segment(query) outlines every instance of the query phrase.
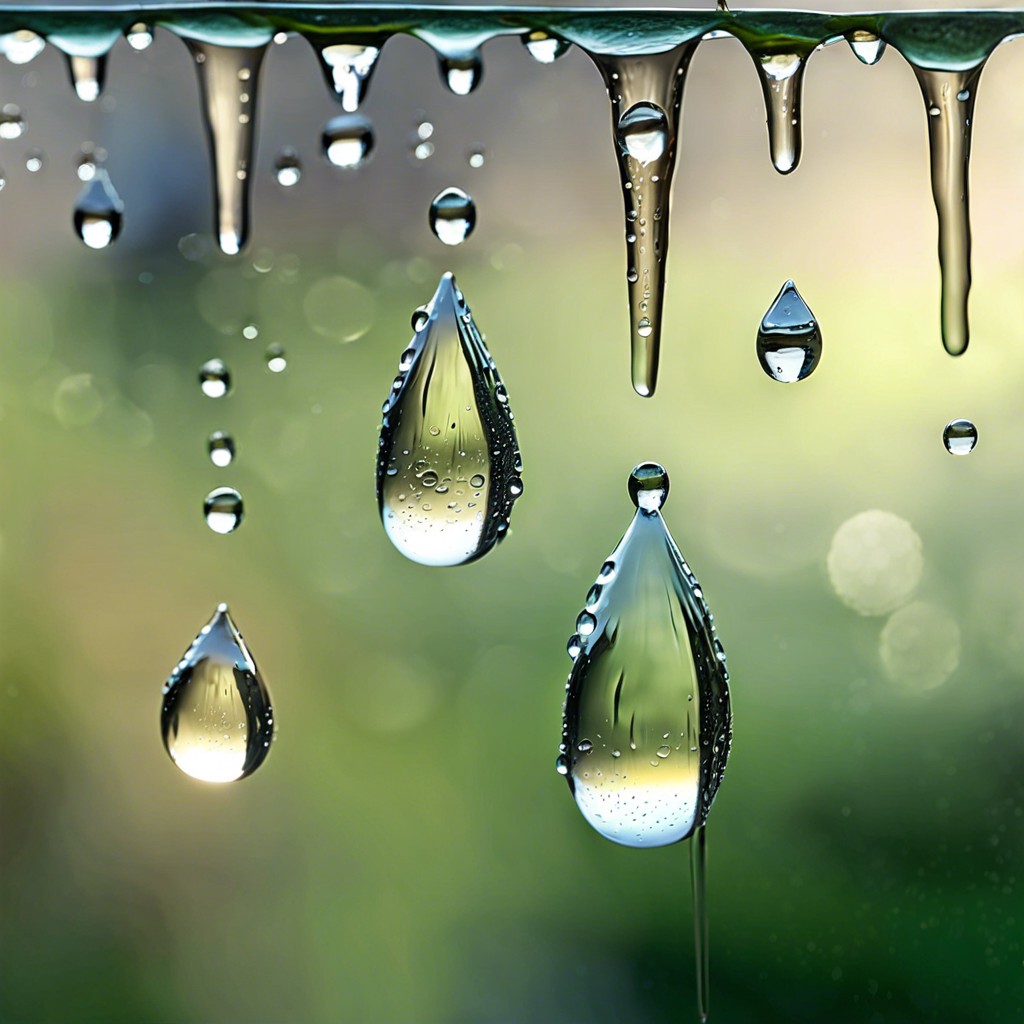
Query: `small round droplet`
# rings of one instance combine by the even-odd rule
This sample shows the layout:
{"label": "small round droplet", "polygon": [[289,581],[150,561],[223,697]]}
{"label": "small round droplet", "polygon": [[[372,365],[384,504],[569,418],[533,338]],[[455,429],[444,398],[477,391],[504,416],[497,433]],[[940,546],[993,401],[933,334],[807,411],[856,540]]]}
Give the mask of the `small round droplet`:
{"label": "small round droplet", "polygon": [[41,171],[44,165],[44,154],[39,149],[32,149],[26,153],[25,164],[26,170],[30,173],[35,174]]}
{"label": "small round droplet", "polygon": [[581,637],[586,637],[591,635],[596,628],[597,622],[596,617],[590,612],[585,610],[579,614],[576,623],[576,630]]}
{"label": "small round droplet", "polygon": [[668,758],[671,752],[671,746],[663,744],[656,751],[657,757],[663,759]]}
{"label": "small round droplet", "polygon": [[[411,325],[413,330],[418,332],[424,328],[429,319],[429,312],[425,306],[420,306],[415,309],[411,317]],[[411,364],[411,355],[409,363]],[[407,350],[412,354],[411,350]],[[403,355],[403,362],[405,361]]]}
{"label": "small round droplet", "polygon": [[588,739],[583,739],[578,743],[577,748],[579,752],[585,754],[590,753],[593,749],[593,743]]}
{"label": "small round droplet", "polygon": [[445,244],[451,246],[459,245],[473,233],[476,221],[476,207],[471,197],[461,189],[449,187],[437,194],[432,201],[429,212],[429,224],[436,237]]}
{"label": "small round droplet", "polygon": [[283,347],[279,344],[270,344],[265,353],[265,359],[268,370],[273,373],[277,374],[283,372],[287,367],[287,359]]}
{"label": "small round droplet", "polygon": [[475,90],[481,81],[483,73],[483,66],[479,55],[474,53],[463,57],[452,58],[442,57],[440,64],[442,78],[450,92],[456,95],[465,96]]}
{"label": "small round droplet", "polygon": [[322,147],[326,159],[335,166],[348,169],[354,169],[365,163],[373,151],[375,140],[372,124],[365,118],[358,115],[349,114],[336,117],[327,122],[322,133]]}
{"label": "small round droplet", "polygon": [[230,534],[240,526],[244,518],[243,500],[239,492],[232,488],[222,487],[211,491],[204,500],[204,516],[210,529],[219,534]]}
{"label": "small round droplet", "polygon": [[216,431],[210,435],[207,443],[208,453],[211,461],[214,465],[222,468],[228,466],[233,462],[236,450],[233,438],[225,432]]}
{"label": "small round droplet", "polygon": [[14,104],[5,104],[0,111],[0,139],[8,140],[17,139],[24,133],[25,127],[24,121],[19,108]]}
{"label": "small round droplet", "polygon": [[259,333],[258,325],[254,324],[247,324],[242,329],[242,335],[247,340],[252,340],[258,337]]}
{"label": "small round droplet", "polygon": [[628,483],[628,491],[631,499],[636,507],[645,512],[654,512],[660,510],[666,501],[670,485],[668,474],[661,464],[651,462],[638,464],[631,472]]}
{"label": "small round droplet", "polygon": [[478,489],[484,486],[485,479],[483,475],[479,474],[476,474],[471,477],[469,482],[471,486]]}
{"label": "small round droplet", "polygon": [[617,139],[621,150],[644,166],[659,159],[663,154],[668,144],[668,119],[663,109],[655,104],[647,102],[637,102],[622,114],[617,124]]}
{"label": "small round droplet", "polygon": [[275,162],[275,176],[278,184],[285,188],[290,188],[298,184],[301,179],[302,173],[301,162],[296,151],[290,147],[285,147],[279,153]]}
{"label": "small round droplet", "polygon": [[231,386],[231,375],[223,361],[217,357],[205,362],[201,367],[199,373],[199,381],[204,395],[211,398],[221,398],[229,393]]}
{"label": "small round droplet", "polygon": [[106,152],[102,148],[97,149],[90,143],[84,143],[80,150],[76,162],[76,172],[79,179],[84,182],[90,181],[95,178],[98,167],[106,159]]}
{"label": "small round droplet", "polygon": [[568,760],[564,754],[559,754],[556,759],[555,766],[557,773],[563,776],[568,775],[569,769]]}
{"label": "small round droplet", "polygon": [[978,438],[978,432],[974,423],[965,419],[957,419],[947,424],[943,432],[943,439],[946,450],[953,455],[961,456],[970,454],[975,448]]}
{"label": "small round droplet", "polygon": [[471,168],[478,169],[484,165],[486,161],[486,152],[484,148],[480,146],[475,146],[468,151],[467,156],[467,162]]}
{"label": "small round droplet", "polygon": [[570,658],[574,660],[578,657],[582,649],[581,638],[578,634],[573,634],[569,639],[567,643],[567,652]]}
{"label": "small round droplet", "polygon": [[142,51],[147,49],[152,44],[154,36],[151,29],[145,22],[136,22],[127,31],[125,35],[126,40],[131,47],[137,51]]}
{"label": "small round droplet", "polygon": [[550,35],[542,30],[536,30],[520,36],[523,44],[531,56],[537,61],[543,64],[550,64],[565,54],[569,48],[569,43],[559,37]]}

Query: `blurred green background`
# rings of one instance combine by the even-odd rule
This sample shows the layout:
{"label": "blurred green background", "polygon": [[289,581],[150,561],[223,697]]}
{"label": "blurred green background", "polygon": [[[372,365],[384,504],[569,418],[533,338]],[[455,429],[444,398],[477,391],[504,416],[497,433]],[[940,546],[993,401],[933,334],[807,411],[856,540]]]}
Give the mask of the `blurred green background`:
{"label": "blurred green background", "polygon": [[[180,42],[161,30],[149,52],[114,48],[106,97],[91,108],[76,101],[53,49],[21,68],[0,61],[0,100],[21,106],[27,133],[0,143],[0,310],[0,792],[2,809],[0,1018],[9,1022],[478,1024],[695,1020],[687,849],[617,848],[588,829],[555,769],[568,635],[593,577],[631,517],[625,475],[642,458],[663,461],[673,477],[665,518],[703,585],[729,655],[735,723],[733,755],[709,825],[713,1022],[996,1023],[1024,1018],[1022,863],[1024,726],[1024,286],[1024,116],[1020,43],[999,49],[982,78],[975,135],[973,343],[961,360],[940,345],[934,212],[928,187],[925,112],[910,68],[893,52],[868,69],[841,43],[814,55],[806,77],[804,164],[788,179],[770,169],[760,92],[749,57],[731,39],[702,45],[690,70],[677,175],[661,383],[653,401],[630,390],[621,203],[602,84],[581,52],[543,68],[512,38],[487,44],[483,85],[467,99],[447,94],[428,48],[406,37],[387,44],[365,107],[378,132],[374,159],[356,175],[327,166],[317,152],[322,121],[338,112],[302,39],[271,47],[263,78],[253,244],[234,261],[211,251],[207,169],[192,64]],[[448,268],[455,272],[510,390],[526,469],[509,539],[477,565],[434,571],[402,560],[380,529],[372,482],[379,410],[410,334],[408,318]],[[194,782],[173,767],[158,736],[160,685],[220,600],[228,601],[273,694],[280,733],[268,761],[252,779],[222,788]],[[824,359],[811,379],[793,388],[772,383],[757,366],[753,341],[762,312],[791,276],[823,325]],[[71,232],[76,152],[85,140],[107,148],[109,173],[126,204],[125,233],[109,252],[89,252]],[[901,516],[921,539],[924,574],[893,581],[885,531],[836,544],[854,568],[830,580],[826,559],[840,524],[870,508]],[[428,200],[447,184],[467,188],[479,204],[478,230],[460,250],[444,248],[427,229]],[[202,497],[221,484],[241,489],[248,517],[236,535],[216,536],[202,522]],[[197,366],[214,355],[229,363],[236,388],[223,402],[201,396]],[[979,424],[978,450],[957,460],[943,450],[942,425],[964,415]],[[301,152],[303,180],[289,191],[274,182],[274,155],[287,144]],[[239,456],[228,470],[210,465],[204,443],[215,428],[233,433]],[[834,583],[863,602],[895,585],[883,614],[862,616],[837,597]],[[412,157],[417,124],[434,124],[430,159]],[[262,355],[270,342],[285,346],[288,370],[269,374]],[[42,172],[25,172],[29,148],[45,152]],[[481,144],[487,161],[472,169],[466,153]]]}

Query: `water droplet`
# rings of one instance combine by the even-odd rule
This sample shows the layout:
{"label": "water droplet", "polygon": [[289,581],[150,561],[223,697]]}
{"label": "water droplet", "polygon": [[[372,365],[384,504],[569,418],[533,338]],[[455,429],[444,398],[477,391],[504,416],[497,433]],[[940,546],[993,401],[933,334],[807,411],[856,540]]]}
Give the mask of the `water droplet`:
{"label": "water droplet", "polygon": [[247,340],[253,340],[259,336],[259,327],[255,324],[247,324],[242,329],[242,336]]}
{"label": "water droplet", "polygon": [[559,754],[555,761],[555,765],[557,773],[564,776],[568,774],[568,760],[564,754]]}
{"label": "water droplet", "polygon": [[486,161],[486,152],[484,148],[480,146],[474,146],[467,152],[467,162],[471,168],[478,169],[484,165]]}
{"label": "water droplet", "polygon": [[302,166],[298,155],[295,150],[290,147],[285,147],[279,153],[275,162],[275,176],[277,181],[282,187],[289,188],[295,186],[300,181],[302,174]]}
{"label": "water droplet", "polygon": [[237,490],[227,487],[213,489],[205,498],[203,509],[207,524],[214,532],[225,535],[234,532],[244,520],[244,506],[242,498]]}
{"label": "water droplet", "polygon": [[222,468],[231,464],[234,459],[236,450],[233,438],[225,432],[216,431],[210,435],[207,443],[209,458],[214,465]]}
{"label": "water droplet", "polygon": [[886,48],[886,42],[869,31],[857,29],[850,32],[846,37],[852,51],[863,64],[874,65],[880,60]]}
{"label": "water droplet", "polygon": [[802,103],[802,85],[805,62],[801,54],[751,51],[751,55],[758,70],[766,108],[771,160],[776,170],[783,174],[791,173],[799,163],[802,147],[802,135],[800,122]]}
{"label": "water droplet", "polygon": [[73,217],[75,231],[87,246],[94,249],[104,249],[118,239],[123,223],[123,204],[113,187],[106,171],[97,167],[91,180],[87,181],[77,199]]}
{"label": "water droplet", "polygon": [[425,141],[416,143],[413,149],[413,154],[416,160],[422,161],[430,158],[435,153],[435,147],[433,143],[429,141]]}
{"label": "water droplet", "polygon": [[38,149],[31,149],[26,153],[25,162],[26,171],[33,174],[39,173],[43,169],[45,160],[43,152]]}
{"label": "water droplet", "polygon": [[822,339],[817,323],[811,311],[791,280],[785,283],[764,316],[757,334],[757,353],[760,364],[767,375],[780,382],[792,383],[806,379],[817,367],[822,351]]}
{"label": "water droplet", "polygon": [[328,85],[335,93],[345,111],[351,113],[356,112],[365,96],[380,52],[380,46],[346,43],[328,43],[318,47]]}
{"label": "water droplet", "polygon": [[959,456],[970,454],[975,448],[978,438],[978,432],[974,423],[965,419],[956,419],[947,424],[943,431],[943,441],[947,451],[951,454]]}
{"label": "water droplet", "polygon": [[132,25],[124,35],[129,45],[136,51],[142,51],[148,49],[153,41],[153,32],[149,25],[143,22],[137,22]]}
{"label": "water droplet", "polygon": [[77,97],[84,102],[94,102],[101,94],[105,80],[106,70],[106,56],[79,56],[68,54],[67,61],[70,75]]}
{"label": "water droplet", "polygon": [[[411,317],[411,325],[413,330],[418,332],[425,326],[429,319],[429,309],[425,306],[419,306],[413,313]],[[415,353],[413,349],[406,349],[400,361],[400,370],[407,370],[411,364],[412,357]],[[408,356],[408,366],[406,364]]]}
{"label": "water droplet", "polygon": [[[501,379],[452,274],[445,274],[427,308],[427,318],[403,353],[400,369],[385,405],[378,452],[377,473],[378,502],[385,531],[400,552],[423,565],[462,565],[486,554],[506,533],[515,497],[504,483],[518,474],[519,449],[508,404],[497,397]],[[424,509],[419,498],[429,474],[449,488],[450,499]]]}
{"label": "water droplet", "polygon": [[221,783],[242,779],[256,770],[266,759],[274,733],[274,717],[268,690],[254,661],[229,614],[227,606],[222,604],[182,657],[163,688],[161,728],[164,745],[175,764],[187,774],[202,781]]}
{"label": "water droplet", "polygon": [[269,371],[276,374],[284,371],[287,367],[287,361],[283,347],[279,344],[271,344],[267,349],[265,355],[266,364]]}
{"label": "water droplet", "polygon": [[4,105],[0,111],[0,139],[11,140],[21,137],[25,129],[25,123],[18,105],[9,103]]}
{"label": "water droplet", "polygon": [[542,30],[536,30],[525,34],[520,37],[523,44],[531,56],[537,61],[543,64],[551,64],[567,52],[570,44],[566,41],[556,36],[550,35]]}
{"label": "water droplet", "polygon": [[[564,724],[569,786],[585,819],[602,835],[623,845],[653,847],[684,840],[705,822],[723,774],[732,736],[727,670],[701,589],[679,552],[659,511],[668,492],[668,477],[661,465],[644,462],[630,473],[629,492],[638,509],[629,528],[608,561],[615,569],[609,577],[602,568],[596,603],[586,614],[595,620],[591,632],[579,635],[580,650],[572,665],[564,711]],[[666,743],[666,735],[680,737],[678,752]],[[581,753],[599,732],[602,745]]]}
{"label": "water droplet", "polygon": [[228,394],[231,388],[231,376],[229,370],[221,359],[215,357],[205,362],[201,367],[199,373],[199,380],[203,394],[211,398],[221,398]]}
{"label": "water droplet", "polygon": [[90,143],[85,143],[81,148],[76,163],[76,172],[79,179],[84,182],[94,180],[98,168],[106,158],[106,151],[101,148],[97,149]]}
{"label": "water droplet", "polygon": [[593,743],[588,739],[583,739],[576,745],[580,753],[587,754],[593,750]]}
{"label": "water droplet", "polygon": [[969,202],[969,164],[971,145],[971,125],[978,84],[985,62],[965,71],[948,71],[923,68],[913,65],[929,115],[928,120],[932,193],[938,220],[938,243],[941,278],[941,328],[943,344],[949,355],[960,355],[967,349],[969,341],[968,300],[971,282]]}
{"label": "water droplet", "polygon": [[437,194],[432,201],[429,212],[429,221],[431,229],[437,238],[445,244],[452,246],[460,244],[473,233],[476,221],[476,207],[471,197],[460,189],[451,186]]}
{"label": "water droplet", "polygon": [[343,115],[329,120],[322,131],[322,147],[326,159],[335,166],[347,169],[352,169],[362,166],[369,158],[374,148],[375,138],[372,125],[366,118],[356,115]]}
{"label": "water droplet", "polygon": [[474,52],[458,56],[440,56],[440,69],[442,79],[449,91],[456,95],[465,96],[472,92],[478,87],[483,75],[483,65],[479,52]]}
{"label": "water droplet", "polygon": [[662,157],[668,144],[668,121],[664,110],[655,104],[647,102],[637,102],[618,118],[617,139],[623,152],[637,161],[644,167]]}
{"label": "water droplet", "polygon": [[30,62],[44,49],[45,43],[42,37],[29,30],[20,30],[0,36],[0,46],[7,58],[12,64],[20,65]]}

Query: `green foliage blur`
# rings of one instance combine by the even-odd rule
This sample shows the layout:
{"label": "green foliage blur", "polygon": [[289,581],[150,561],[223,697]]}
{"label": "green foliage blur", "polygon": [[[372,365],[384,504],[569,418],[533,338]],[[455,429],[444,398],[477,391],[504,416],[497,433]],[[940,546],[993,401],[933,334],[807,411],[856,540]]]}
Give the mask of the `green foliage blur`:
{"label": "green foliage blur", "polygon": [[[263,81],[252,244],[237,260],[215,254],[194,75],[183,45],[161,30],[151,51],[114,50],[106,98],[89,107],[74,99],[52,48],[26,67],[0,66],[0,100],[23,108],[26,135],[0,143],[0,311],[0,1021],[22,1024],[487,1024],[696,1020],[687,850],[617,848],[587,828],[555,770],[568,636],[594,575],[630,520],[626,475],[642,459],[663,461],[673,478],[665,518],[703,586],[729,657],[735,724],[733,755],[709,824],[712,1021],[722,1024],[993,1024],[1023,1020],[1024,436],[1024,215],[1020,47],[1003,47],[984,74],[975,137],[973,341],[959,361],[942,352],[924,111],[911,71],[894,52],[867,69],[840,43],[813,57],[806,82],[804,166],[784,180],[770,169],[755,69],[735,41],[702,45],[690,72],[676,185],[661,383],[652,401],[629,389],[622,214],[603,87],[582,53],[542,68],[511,38],[488,44],[483,85],[467,99],[446,94],[427,47],[402,37],[387,44],[365,109],[378,131],[374,159],[355,175],[326,166],[318,152],[321,123],[338,112],[302,39],[271,48]],[[372,479],[379,411],[410,333],[408,319],[446,269],[454,270],[509,388],[526,469],[509,539],[477,565],[434,571],[402,560],[380,529]],[[250,780],[218,788],[184,777],[161,749],[160,685],[218,602],[227,600],[273,694],[279,733],[267,762]],[[904,518],[922,541],[923,576],[886,614],[862,616],[837,597],[825,561],[839,525],[870,508]],[[816,374],[796,387],[775,384],[758,368],[753,345],[760,316],[785,279],[793,277],[823,326],[824,354]],[[76,149],[87,140],[108,150],[107,168],[126,205],[124,235],[109,252],[88,252],[71,231]],[[474,194],[478,229],[461,249],[443,248],[426,227],[429,198],[449,184]],[[248,518],[234,536],[212,534],[200,514],[205,493],[226,484],[243,492]],[[220,402],[199,393],[198,365],[216,355],[231,367],[235,391]],[[946,454],[941,427],[961,415],[977,422],[981,441],[968,459]],[[274,155],[287,144],[300,151],[304,176],[291,190],[274,182]],[[229,430],[239,449],[233,466],[214,468],[204,450],[211,430]],[[910,601],[932,609],[936,635],[888,617]],[[276,342],[287,351],[287,371],[268,373],[263,351]],[[433,124],[429,159],[413,156],[422,122]],[[45,169],[28,175],[24,155],[40,147]]]}

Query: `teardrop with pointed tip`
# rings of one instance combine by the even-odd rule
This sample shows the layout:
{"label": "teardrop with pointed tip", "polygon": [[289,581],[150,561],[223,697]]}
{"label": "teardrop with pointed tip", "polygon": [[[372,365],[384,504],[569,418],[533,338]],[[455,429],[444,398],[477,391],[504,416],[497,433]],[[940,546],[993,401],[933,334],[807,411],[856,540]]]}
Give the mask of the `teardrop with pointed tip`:
{"label": "teardrop with pointed tip", "polygon": [[95,168],[91,179],[86,182],[76,202],[73,217],[73,222],[76,232],[84,243],[92,249],[105,249],[119,237],[123,223],[123,205],[104,168]]}
{"label": "teardrop with pointed tip", "polygon": [[319,53],[327,83],[346,112],[353,113],[357,111],[367,91],[383,43],[387,37],[382,36],[374,40],[376,44],[348,42],[322,41],[310,40]]}
{"label": "teardrop with pointed tip", "polygon": [[630,527],[607,560],[578,620],[571,647],[576,650],[564,705],[563,740],[569,761],[567,777],[576,803],[587,821],[603,836],[628,847],[658,847],[686,839],[705,822],[725,768],[731,737],[731,717],[725,656],[699,584],[674,543],[661,514],[670,487],[667,472],[655,462],[637,465],[629,477],[629,494],[637,510]]}
{"label": "teardrop with pointed tip", "polygon": [[183,772],[201,781],[220,783],[235,781],[251,774],[266,760],[274,734],[274,719],[269,692],[253,659],[230,616],[227,605],[222,603],[175,667],[163,689],[161,728],[164,745],[172,760]]}
{"label": "teardrop with pointed tip", "polygon": [[885,41],[873,33],[867,30],[855,29],[847,34],[846,39],[852,51],[859,60],[866,65],[874,65],[880,60],[886,48]]}
{"label": "teardrop with pointed tip", "polygon": [[418,321],[417,332],[401,356],[399,372],[384,403],[377,463],[377,497],[385,532],[399,551],[412,560],[430,566],[463,565],[484,555],[506,535],[513,504],[522,492],[522,465],[506,389],[452,274],[446,273]]}
{"label": "teardrop with pointed tip", "polygon": [[763,371],[774,380],[784,383],[793,383],[806,379],[816,368],[820,360],[822,349],[822,337],[813,314],[799,293],[793,281],[789,280],[783,286],[763,318],[757,336],[757,355]]}

